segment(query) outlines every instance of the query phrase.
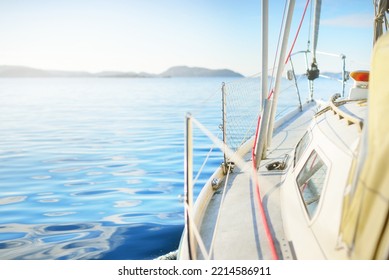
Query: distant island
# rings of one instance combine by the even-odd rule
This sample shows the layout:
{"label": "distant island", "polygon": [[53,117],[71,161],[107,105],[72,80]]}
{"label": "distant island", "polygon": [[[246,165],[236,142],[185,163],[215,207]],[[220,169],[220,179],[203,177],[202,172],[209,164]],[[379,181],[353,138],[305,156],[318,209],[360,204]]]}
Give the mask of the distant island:
{"label": "distant island", "polygon": [[22,66],[5,66],[0,66],[0,77],[23,77],[27,78],[40,77],[95,77],[108,78],[112,77],[127,78],[156,78],[160,77],[164,78],[185,77],[244,77],[241,74],[228,69],[216,69],[216,70],[198,67],[178,66],[172,67],[159,74],[154,74],[143,72],[129,72],[109,71],[105,71],[94,73],[82,71],[71,71],[49,70],[45,70]]}
{"label": "distant island", "polygon": [[197,67],[180,66],[176,66],[171,68],[158,75],[161,77],[244,77],[241,74],[228,69],[221,69],[213,70],[205,68]]}

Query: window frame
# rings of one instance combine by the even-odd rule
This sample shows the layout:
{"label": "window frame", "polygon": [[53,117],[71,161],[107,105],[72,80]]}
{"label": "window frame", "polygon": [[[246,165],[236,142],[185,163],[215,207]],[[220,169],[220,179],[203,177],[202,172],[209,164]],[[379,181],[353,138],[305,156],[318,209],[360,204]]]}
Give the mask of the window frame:
{"label": "window frame", "polygon": [[[304,157],[299,158],[304,160],[304,161],[299,162],[298,169],[295,170],[295,178],[296,190],[299,194],[300,198],[300,202],[305,210],[305,214],[308,220],[312,222],[320,211],[321,206],[323,199],[324,194],[327,187],[330,170],[330,165],[325,157],[317,148],[309,149],[310,153]],[[323,166],[326,168],[324,178],[322,183],[318,202],[314,212],[310,213],[307,207],[306,201],[300,188],[299,179],[300,174],[304,171],[306,166],[314,153],[316,153],[316,156],[321,160],[323,165],[317,170],[313,173],[305,183],[311,180],[311,179]]]}

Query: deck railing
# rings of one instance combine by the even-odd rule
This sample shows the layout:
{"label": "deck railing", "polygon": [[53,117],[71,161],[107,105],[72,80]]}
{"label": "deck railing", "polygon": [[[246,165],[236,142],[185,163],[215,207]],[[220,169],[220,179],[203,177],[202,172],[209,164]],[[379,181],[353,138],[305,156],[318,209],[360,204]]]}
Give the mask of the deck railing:
{"label": "deck railing", "polygon": [[[197,259],[197,249],[200,248],[201,254],[205,259],[209,259],[212,254],[214,238],[211,243],[208,251],[201,237],[195,218],[194,198],[193,194],[194,182],[193,177],[194,173],[193,166],[193,125],[200,129],[220,150],[224,151],[226,158],[230,159],[235,165],[244,169],[245,164],[243,160],[236,152],[230,148],[190,114],[186,114],[185,143],[185,196],[184,200],[185,208],[186,241],[188,245],[188,253],[190,259]],[[227,169],[227,175],[224,181],[224,188],[226,188],[228,182],[231,165]],[[219,206],[219,213],[218,218],[220,215],[220,209],[223,204],[225,192],[224,191],[222,200]],[[217,231],[217,226],[218,222],[217,221],[214,231],[214,236]],[[212,183],[210,187],[215,187]],[[196,178],[200,175],[197,173]]]}

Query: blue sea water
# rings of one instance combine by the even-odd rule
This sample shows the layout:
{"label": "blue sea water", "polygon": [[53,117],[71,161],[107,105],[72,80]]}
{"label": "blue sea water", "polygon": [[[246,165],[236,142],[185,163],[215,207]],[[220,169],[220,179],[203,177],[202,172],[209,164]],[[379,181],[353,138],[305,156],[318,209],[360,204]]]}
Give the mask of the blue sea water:
{"label": "blue sea water", "polygon": [[[80,78],[64,79],[63,78],[0,79],[0,259],[151,259],[177,249],[183,225],[183,198],[184,118],[187,111],[193,112],[203,122],[217,132],[220,121],[220,90],[222,79],[162,79]],[[197,183],[201,185],[220,163],[220,158],[217,153],[210,160],[207,168]],[[196,141],[199,153],[206,153],[207,139],[200,137]]]}
{"label": "blue sea water", "polygon": [[[186,112],[190,112],[214,133],[218,135],[221,116],[221,83],[232,79],[216,78],[128,79],[118,78],[22,78],[4,79],[0,80],[0,259],[152,259],[177,249],[183,228],[184,162],[184,119]],[[195,195],[199,193],[200,188],[222,161],[222,154],[214,151],[196,184]],[[205,156],[211,145],[210,140],[200,134],[195,135],[195,153]],[[296,106],[295,93],[290,93],[290,97],[283,98],[281,109]],[[202,162],[195,161],[195,170],[199,169]]]}

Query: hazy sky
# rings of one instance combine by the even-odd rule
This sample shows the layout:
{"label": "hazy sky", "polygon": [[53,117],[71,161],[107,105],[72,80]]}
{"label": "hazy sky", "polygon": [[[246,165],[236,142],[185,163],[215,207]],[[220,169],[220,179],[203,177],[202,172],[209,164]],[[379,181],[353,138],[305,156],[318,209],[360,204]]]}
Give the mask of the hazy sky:
{"label": "hazy sky", "polygon": [[[48,69],[99,71],[104,70],[111,70],[159,73],[171,66],[180,65],[196,66],[212,68],[229,68],[246,75],[256,74],[261,71],[261,0],[255,0],[15,0],[0,0],[0,65],[22,65],[39,68]],[[347,57],[349,66],[355,68],[366,68],[369,64],[372,41],[372,32],[373,6],[371,0],[323,0],[321,33],[318,49],[325,52],[345,53]],[[270,0],[270,39],[271,56],[274,52],[285,0]],[[309,13],[308,12],[296,50],[306,49],[308,36]],[[296,31],[306,0],[297,0],[292,33]],[[319,64],[323,70],[333,70],[331,64],[338,66],[338,60],[319,59]]]}

